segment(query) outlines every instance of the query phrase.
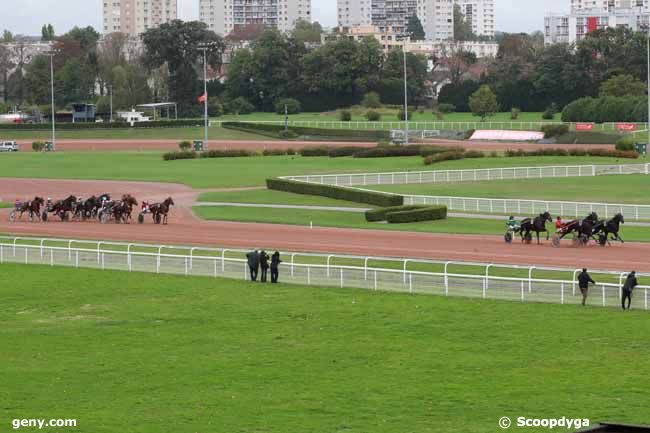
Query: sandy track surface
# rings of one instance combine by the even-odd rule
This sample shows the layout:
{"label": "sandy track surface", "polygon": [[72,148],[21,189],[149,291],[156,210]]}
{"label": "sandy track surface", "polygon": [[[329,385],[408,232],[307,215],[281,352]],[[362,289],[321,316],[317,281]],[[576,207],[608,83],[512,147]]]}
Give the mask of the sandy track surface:
{"label": "sandy track surface", "polygon": [[[130,150],[134,151],[173,150],[178,150],[178,143],[182,140],[153,140],[107,139],[59,139],[57,143],[57,151],[123,151]],[[299,149],[307,147],[326,146],[341,147],[350,146],[373,147],[377,143],[369,142],[343,142],[293,141],[269,141],[209,140],[209,149],[242,149],[251,150],[280,149]],[[37,140],[20,140],[21,151],[32,152],[31,143]]]}
{"label": "sandy track surface", "polygon": [[542,245],[505,244],[501,236],[445,235],[375,230],[366,230],[292,226],[284,225],[202,221],[193,215],[190,207],[200,192],[182,185],[141,182],[65,181],[4,179],[0,185],[0,194],[5,200],[38,194],[59,198],[71,193],[87,196],[107,192],[117,194],[130,193],[140,200],[160,200],[171,194],[177,205],[172,211],[168,226],[153,225],[149,217],[144,225],[134,224],[125,225],[109,224],[104,225],[97,222],[60,222],[53,219],[46,223],[8,222],[8,209],[0,211],[0,232],[16,234],[85,239],[136,241],[155,243],[245,248],[262,248],[312,252],[320,252],[486,262],[509,264],[542,265],[576,268],[584,266],[595,269],[650,272],[650,244],[636,243],[617,244],[606,248],[595,246],[572,248],[568,240],[560,249],[554,249],[548,241]]}

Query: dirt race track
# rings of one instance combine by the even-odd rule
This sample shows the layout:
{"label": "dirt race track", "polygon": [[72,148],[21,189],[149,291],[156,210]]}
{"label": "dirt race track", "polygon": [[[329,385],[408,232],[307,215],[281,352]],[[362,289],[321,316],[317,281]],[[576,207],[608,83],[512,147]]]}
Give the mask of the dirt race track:
{"label": "dirt race track", "polygon": [[154,225],[149,217],[144,225],[135,224],[119,225],[111,223],[104,225],[97,222],[60,222],[53,219],[46,223],[8,222],[9,209],[0,210],[0,232],[21,235],[37,235],[51,237],[142,242],[161,244],[202,245],[217,247],[253,248],[260,247],[290,251],[317,252],[484,262],[492,263],[557,266],[575,268],[586,266],[593,269],[650,272],[650,244],[636,243],[617,244],[604,248],[596,246],[573,248],[567,244],[556,250],[548,242],[543,245],[506,245],[501,236],[444,235],[355,229],[315,228],[283,225],[201,221],[193,215],[190,208],[200,191],[181,185],[140,182],[67,181],[4,179],[0,185],[0,197],[6,201],[12,201],[17,197],[31,197],[37,194],[59,198],[72,194],[87,196],[106,192],[116,196],[129,192],[139,200],[161,200],[171,195],[176,202],[167,226]]}

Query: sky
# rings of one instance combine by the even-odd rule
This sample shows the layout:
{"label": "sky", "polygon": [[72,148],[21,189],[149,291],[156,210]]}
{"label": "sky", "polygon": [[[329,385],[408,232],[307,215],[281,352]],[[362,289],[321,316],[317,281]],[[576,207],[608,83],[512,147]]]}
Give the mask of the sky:
{"label": "sky", "polygon": [[[0,15],[0,30],[7,29],[16,34],[40,35],[42,24],[51,23],[58,34],[64,33],[75,25],[82,27],[90,25],[99,30],[101,26],[101,10],[102,0],[0,0]],[[568,12],[569,0],[496,0],[497,30],[509,32],[529,32],[543,29],[543,17],[546,12]],[[336,0],[312,0],[312,16],[326,27],[336,26]],[[179,17],[184,20],[198,20],[198,0],[178,0]]]}

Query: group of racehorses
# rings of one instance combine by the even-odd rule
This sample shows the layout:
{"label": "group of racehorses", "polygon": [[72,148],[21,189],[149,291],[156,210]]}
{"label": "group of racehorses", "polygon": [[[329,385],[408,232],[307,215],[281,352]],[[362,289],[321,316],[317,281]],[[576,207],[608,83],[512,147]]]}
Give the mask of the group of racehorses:
{"label": "group of racehorses", "polygon": [[[610,245],[610,235],[612,240],[617,240],[623,243],[624,242],[620,235],[620,225],[625,223],[624,217],[621,213],[617,213],[613,218],[605,220],[600,220],[596,212],[592,212],[583,219],[577,219],[566,222],[558,230],[553,239],[553,245],[557,247],[562,239],[571,234],[573,238],[574,245],[579,246],[585,245],[592,239],[602,246]],[[520,234],[522,242],[532,242],[532,233],[535,231],[538,245],[541,239],[539,235],[542,231],[547,233],[547,240],[550,240],[550,234],[546,227],[547,222],[552,222],[552,218],[549,212],[544,212],[533,218],[527,218],[521,221],[520,228],[516,231]]]}
{"label": "group of racehorses", "polygon": [[[37,220],[48,221],[48,213],[58,217],[63,221],[73,220],[82,221],[97,219],[104,224],[111,220],[117,223],[130,223],[134,209],[139,203],[131,194],[126,194],[117,200],[112,200],[109,194],[103,194],[99,196],[93,196],[84,200],[71,195],[64,199],[46,202],[42,197],[36,197],[30,201],[19,204],[12,213],[13,219],[22,217],[27,212],[30,221]],[[174,204],[173,198],[169,197],[162,202],[149,204],[146,208],[146,212],[151,214],[155,224],[167,224],[169,211]],[[138,215],[138,223],[144,223],[144,211]]]}

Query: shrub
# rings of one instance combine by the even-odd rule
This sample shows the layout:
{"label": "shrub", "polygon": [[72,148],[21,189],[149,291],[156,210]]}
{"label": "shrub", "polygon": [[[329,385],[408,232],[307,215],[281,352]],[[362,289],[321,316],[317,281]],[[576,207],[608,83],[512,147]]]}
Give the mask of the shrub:
{"label": "shrub", "polygon": [[300,102],[298,100],[290,98],[284,98],[276,101],[275,106],[275,110],[277,114],[285,114],[285,105],[288,114],[299,114],[302,110]]}
{"label": "shrub", "polygon": [[452,113],[456,111],[456,106],[452,104],[446,103],[442,103],[437,105],[437,112],[448,114],[446,113]]}
{"label": "shrub", "polygon": [[[403,121],[405,121],[405,113],[403,108],[400,108],[397,115],[398,120]],[[408,113],[408,120],[411,120],[412,116],[412,111],[409,110]]]}
{"label": "shrub", "polygon": [[515,150],[510,149],[505,152],[506,157],[519,157],[542,156],[582,156],[605,157],[631,159],[635,159],[640,156],[634,151],[627,151],[593,148],[589,149],[577,148],[544,148],[535,150],[527,151],[521,149]]}
{"label": "shrub", "polygon": [[381,100],[380,95],[376,92],[369,92],[364,95],[364,96],[362,100],[362,104],[364,107],[373,109],[380,108],[382,104],[381,105]]}
{"label": "shrub", "polygon": [[296,151],[292,148],[288,148],[286,152],[287,155],[295,155],[296,153]]}
{"label": "shrub", "polygon": [[453,152],[451,151],[460,152],[464,152],[464,148],[457,146],[450,147],[444,146],[422,146],[420,149],[420,155],[424,157],[434,155],[445,152]]}
{"label": "shrub", "polygon": [[188,151],[192,147],[192,143],[189,141],[188,141],[184,140],[186,141],[181,141],[178,145],[179,149],[182,151]]}
{"label": "shrub", "polygon": [[287,150],[281,149],[264,149],[262,153],[263,156],[282,156],[287,154]]}
{"label": "shrub", "polygon": [[190,151],[173,151],[175,152],[170,152],[163,154],[163,159],[166,161],[178,160],[189,159],[195,159],[199,156],[196,152]]}
{"label": "shrub", "polygon": [[542,117],[543,119],[550,120],[554,119],[554,118],[558,111],[557,106],[554,102],[543,112]]}
{"label": "shrub", "polygon": [[605,96],[607,97],[593,98],[589,97],[577,99],[566,106],[562,112],[562,120],[565,122],[594,122],[598,123],[607,122],[643,122],[647,121],[647,97],[643,96],[635,97],[621,97]]}
{"label": "shrub", "polygon": [[388,223],[410,223],[424,221],[430,221],[443,219],[447,219],[447,206],[433,206],[431,207],[427,207],[420,209],[408,210],[395,212],[391,212],[386,215],[386,219]]}
{"label": "shrub", "polygon": [[220,101],[219,98],[213,97],[208,99],[208,115],[211,117],[218,117],[222,115],[223,115],[224,110],[223,106]]}
{"label": "shrub", "polygon": [[441,121],[444,120],[444,113],[440,111],[436,111],[435,113],[436,119]]}
{"label": "shrub", "polygon": [[456,151],[448,151],[425,157],[424,162],[425,165],[430,165],[439,162],[453,160],[458,160],[466,158],[464,152]]}
{"label": "shrub", "polygon": [[481,151],[473,150],[469,150],[464,153],[464,158],[470,158],[468,159],[477,158],[483,158],[487,155]]}
{"label": "shrub", "polygon": [[340,110],[339,113],[339,120],[344,122],[348,122],[352,120],[352,113],[348,110]]}
{"label": "shrub", "polygon": [[569,126],[564,124],[559,124],[557,125],[546,125],[542,126],[541,131],[544,132],[544,138],[548,139],[566,134],[569,132]]}
{"label": "shrub", "polygon": [[256,153],[254,152],[242,149],[229,149],[227,150],[213,149],[199,154],[201,158],[217,158],[240,157],[247,157],[256,156]]}
{"label": "shrub", "polygon": [[630,135],[626,135],[622,137],[616,142],[616,149],[620,151],[634,151],[635,149],[635,144],[634,137]]}
{"label": "shrub", "polygon": [[511,109],[511,119],[513,120],[517,120],[521,112],[521,109],[514,107],[512,108]]}
{"label": "shrub", "polygon": [[366,114],[365,116],[368,121],[380,121],[381,119],[381,114],[378,112],[373,110],[369,110]]}
{"label": "shrub", "polygon": [[284,139],[294,139],[298,137],[298,134],[292,130],[290,129],[288,130],[283,130],[278,132],[278,137]]}
{"label": "shrub", "polygon": [[32,143],[32,150],[35,152],[40,152],[44,150],[46,146],[46,143],[41,141],[36,141]]}
{"label": "shrub", "polygon": [[365,148],[353,154],[355,158],[371,158],[394,157],[399,157],[416,156],[420,154],[420,146],[379,146],[381,147]]}
{"label": "shrub", "polygon": [[249,101],[242,97],[237,97],[239,98],[234,99],[227,103],[226,107],[229,113],[238,115],[241,114],[249,114],[253,112],[255,108]]}
{"label": "shrub", "polygon": [[325,146],[315,146],[311,147],[308,147],[297,150],[299,154],[304,157],[320,157],[329,155],[329,147]]}
{"label": "shrub", "polygon": [[388,213],[395,212],[406,211],[425,208],[427,206],[419,205],[403,205],[401,206],[384,207],[375,209],[371,209],[365,212],[365,218],[367,222],[373,222],[386,221]]}
{"label": "shrub", "polygon": [[321,196],[354,202],[386,207],[391,206],[399,206],[403,204],[403,196],[395,195],[372,191],[362,191],[355,189],[326,185],[314,184],[283,179],[275,178],[273,179],[267,179],[267,189],[276,190],[300,194]]}
{"label": "shrub", "polygon": [[356,155],[357,153],[365,151],[366,149],[365,147],[355,146],[347,146],[345,147],[330,147],[328,151],[328,156],[332,158],[341,157],[348,157]]}

